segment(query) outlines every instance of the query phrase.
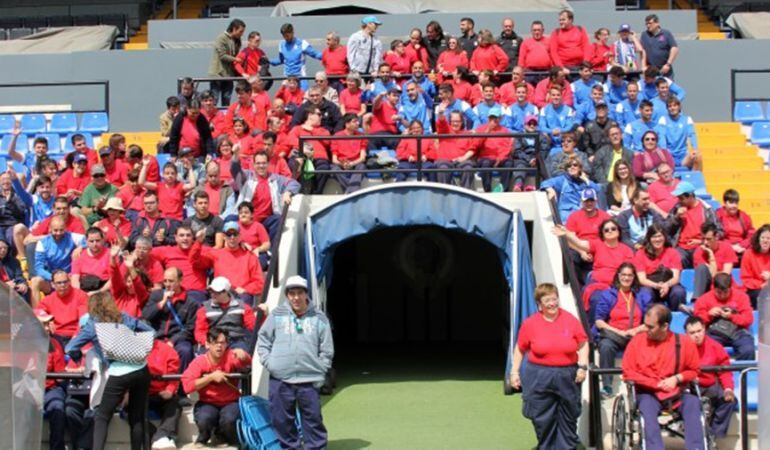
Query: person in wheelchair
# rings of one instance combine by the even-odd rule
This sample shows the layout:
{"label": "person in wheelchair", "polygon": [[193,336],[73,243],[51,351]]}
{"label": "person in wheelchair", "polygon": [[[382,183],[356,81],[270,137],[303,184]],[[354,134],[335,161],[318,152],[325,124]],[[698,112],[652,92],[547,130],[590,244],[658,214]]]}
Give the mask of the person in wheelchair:
{"label": "person in wheelchair", "polygon": [[[711,413],[709,418],[710,432],[714,438],[722,438],[726,436],[730,421],[735,405],[734,381],[730,372],[710,373],[703,372],[698,377],[701,393],[711,404]],[[685,329],[688,336],[696,344],[700,358],[701,367],[708,366],[730,366],[730,358],[725,349],[719,342],[706,335],[706,328],[702,319],[696,316],[690,316],[685,323]]]}
{"label": "person in wheelchair", "polygon": [[653,304],[644,315],[644,323],[647,333],[640,333],[633,337],[627,347],[622,361],[623,379],[632,384],[629,388],[635,390],[636,404],[642,420],[644,447],[648,450],[665,450],[658,417],[663,410],[678,411],[684,422],[685,447],[689,450],[703,450],[705,446],[704,432],[701,415],[701,403],[696,391],[687,387],[698,378],[700,370],[700,361],[697,348],[693,341],[670,331],[671,313],[667,307],[661,304]]}

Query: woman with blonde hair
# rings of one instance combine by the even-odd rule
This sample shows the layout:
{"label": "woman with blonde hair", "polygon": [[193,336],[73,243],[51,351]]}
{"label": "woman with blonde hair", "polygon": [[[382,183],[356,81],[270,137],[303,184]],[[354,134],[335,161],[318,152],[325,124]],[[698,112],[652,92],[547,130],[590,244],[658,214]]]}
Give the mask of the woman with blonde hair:
{"label": "woman with blonde hair", "polygon": [[631,207],[631,199],[636,191],[639,187],[633,174],[632,167],[627,161],[619,160],[614,164],[613,171],[613,178],[612,182],[608,183],[605,190],[607,205],[609,214],[614,216]]}
{"label": "woman with blonde hair", "polygon": [[94,423],[93,450],[101,450],[105,448],[109,423],[124,397],[128,392],[128,404],[126,408],[130,429],[131,450],[140,450],[145,447],[145,427],[150,377],[146,361],[139,363],[107,359],[97,336],[97,324],[107,323],[124,325],[133,332],[154,332],[150,326],[120,311],[111,295],[105,292],[92,294],[88,303],[88,319],[77,334],[67,345],[65,351],[73,359],[77,361],[81,356],[81,348],[91,342],[102,363],[108,366],[107,372],[108,376],[100,404],[96,411]]}

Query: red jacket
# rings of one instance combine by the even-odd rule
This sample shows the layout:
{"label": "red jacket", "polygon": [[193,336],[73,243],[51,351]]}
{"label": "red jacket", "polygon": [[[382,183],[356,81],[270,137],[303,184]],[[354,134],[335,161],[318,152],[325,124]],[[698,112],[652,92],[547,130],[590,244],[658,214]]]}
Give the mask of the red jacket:
{"label": "red jacket", "polygon": [[[66,364],[64,352],[62,346],[56,338],[49,338],[49,349],[47,357],[47,364],[46,371],[50,373],[53,372],[64,372]],[[48,390],[58,385],[60,380],[50,379],[46,378],[45,385],[45,389]]]}
{"label": "red jacket", "polygon": [[724,237],[730,244],[738,244],[747,250],[751,245],[751,238],[755,231],[751,217],[743,211],[738,210],[738,215],[734,217],[729,215],[725,208],[719,208],[715,213],[717,218],[721,223],[725,234]]}
{"label": "red jacket", "polygon": [[[469,138],[460,138],[456,139],[443,139],[439,140],[439,144],[435,154],[435,160],[445,160],[450,161],[456,158],[464,156],[470,150],[474,150],[474,142]],[[467,130],[462,130],[458,132],[451,130],[445,115],[442,114],[437,121],[437,128],[438,134],[450,134],[467,133]]]}
{"label": "red jacket", "polygon": [[[213,362],[210,358],[208,354],[201,355],[195,358],[184,372],[182,376],[182,383],[184,391],[189,394],[195,391],[195,381],[205,375],[219,370],[228,373],[247,367],[251,364],[251,357],[247,355],[246,361],[242,361],[234,356],[231,350],[226,350],[221,360],[218,364]],[[221,407],[237,401],[241,396],[240,391],[237,387],[239,381],[230,379],[228,383],[210,383],[198,391],[199,395],[199,401]]]}
{"label": "red jacket", "polygon": [[134,291],[133,295],[128,293],[125,278],[127,269],[121,270],[121,267],[110,265],[111,292],[116,304],[120,310],[133,317],[140,318],[142,310],[149,297],[149,293],[147,289],[139,276],[134,277],[132,284]]}
{"label": "red jacket", "polygon": [[249,127],[249,132],[256,130],[263,130],[266,128],[267,114],[267,110],[258,106],[257,104],[249,99],[249,105],[243,105],[238,102],[231,104],[228,108],[225,120],[226,132],[232,133],[233,129],[233,120],[237,117],[242,117]]}
{"label": "red jacket", "polygon": [[117,227],[109,221],[109,218],[105,218],[96,222],[93,226],[102,230],[105,237],[105,244],[114,245],[118,243],[118,235],[117,231],[119,230],[122,237],[127,240],[131,234],[132,230],[132,222],[124,216],[121,216],[119,225]]}
{"label": "red jacket", "polygon": [[508,66],[509,58],[502,48],[498,44],[493,44],[485,47],[477,46],[473,53],[470,62],[470,67],[471,71],[477,71],[490,70],[498,72],[504,72]]}
{"label": "red jacket", "polygon": [[[180,359],[174,348],[166,342],[156,340],[150,353],[147,358],[148,370],[153,377],[178,373],[180,368]],[[175,394],[179,386],[180,381],[165,381],[157,379],[153,379],[150,383],[149,394],[152,396],[157,395],[162,391],[166,391]]]}
{"label": "red jacket", "polygon": [[437,60],[436,67],[437,72],[445,72],[452,74],[458,66],[463,66],[467,68],[469,65],[469,61],[467,55],[463,50],[458,53],[455,53],[449,50],[446,50],[440,54]]}
{"label": "red jacket", "polygon": [[[697,346],[701,367],[710,366],[730,366],[730,359],[723,345],[706,335],[703,342],[700,346]],[[713,373],[701,372],[698,377],[700,388],[707,388],[715,384],[718,378],[723,389],[734,389],[734,381],[730,372],[720,372],[717,374]]]}
{"label": "red jacket", "polygon": [[[513,82],[509,82],[502,85],[499,89],[499,102],[506,106],[509,106],[517,102],[516,91],[516,87]],[[535,93],[535,89],[530,83],[526,83],[527,87],[527,102],[534,104]]]}
{"label": "red jacket", "polygon": [[[290,131],[289,136],[290,148],[297,149],[301,154],[303,149],[299,149],[299,136],[329,136],[330,134],[325,128],[320,126],[315,128],[310,131],[306,130],[302,125],[297,125]],[[329,151],[330,141],[326,140],[317,140],[303,141],[306,143],[311,145],[313,149],[313,159],[330,159]]]}
{"label": "red jacket", "polygon": [[184,290],[200,290],[204,291],[207,289],[206,276],[207,267],[198,259],[191,259],[190,256],[194,245],[186,250],[182,249],[178,246],[166,246],[156,247],[151,250],[151,255],[166,269],[170,267],[176,267],[180,269],[183,275],[181,283]]}
{"label": "red jacket", "polygon": [[67,337],[75,336],[79,329],[79,321],[80,317],[88,312],[88,297],[85,292],[72,286],[69,291],[64,297],[60,297],[55,290],[44,298],[37,306],[53,316],[53,322],[55,327],[54,334]]}
{"label": "red jacket", "polygon": [[715,306],[732,308],[734,311],[730,319],[733,323],[742,328],[747,328],[753,323],[753,312],[749,298],[746,293],[736,289],[732,289],[729,298],[723,301],[717,298],[713,289],[697,299],[694,306],[694,314],[703,320],[707,327],[714,319],[708,312]]}
{"label": "red jacket", "polygon": [[[482,138],[477,140],[476,145],[477,152],[476,156],[480,159],[492,159],[497,161],[501,161],[509,158],[512,152],[513,144],[513,138],[508,137],[504,138]],[[490,124],[484,124],[474,130],[478,134],[487,133],[496,133],[501,134],[513,132],[509,129],[501,126],[494,131],[488,131]]]}
{"label": "red jacket", "polygon": [[258,257],[251,252],[240,248],[233,250],[226,248],[220,249],[202,246],[197,240],[193,245],[189,254],[189,260],[207,268],[213,267],[214,277],[223,276],[229,280],[234,288],[241,287],[249,294],[254,295],[261,294],[264,284],[263,275]]}
{"label": "red jacket", "polygon": [[573,26],[567,30],[558,29],[553,31],[550,36],[550,54],[554,65],[564,67],[575,67],[579,65],[584,61],[591,61],[593,54],[593,49],[591,45],[587,34],[584,28],[580,26]]}
{"label": "red jacket", "polygon": [[639,387],[646,391],[653,392],[660,401],[677,395],[678,390],[662,391],[657,386],[661,380],[679,373],[682,378],[681,386],[693,381],[700,374],[700,362],[697,348],[692,340],[681,334],[679,338],[680,346],[679,367],[675,368],[675,334],[669,331],[667,337],[662,341],[654,341],[649,339],[647,333],[640,333],[632,338],[625,350],[622,362],[623,376],[624,381],[632,381]]}
{"label": "red jacket", "polygon": [[613,49],[611,46],[607,46],[597,42],[592,44],[592,56],[590,60],[594,71],[606,71],[611,64],[612,59]]}
{"label": "red jacket", "polygon": [[770,253],[756,253],[753,249],[749,248],[744,254],[741,261],[741,279],[745,288],[749,290],[761,289],[767,282],[762,277],[762,272],[766,271],[770,271]]}
{"label": "red jacket", "polygon": [[[430,69],[429,64],[429,56],[427,50],[423,45],[419,49],[415,49],[411,41],[405,46],[405,51],[410,61],[410,65],[417,61],[421,61],[423,64],[423,68],[427,73]],[[411,72],[411,66],[410,69]]]}
{"label": "red jacket", "polygon": [[[539,108],[543,108],[549,103],[548,98],[549,90],[552,84],[550,78],[545,78],[539,82],[535,88],[534,99],[533,103]],[[573,104],[573,92],[570,83],[565,79],[562,83],[562,103],[572,107]]]}
{"label": "red jacket", "polygon": [[519,49],[518,65],[528,70],[549,70],[554,64],[551,57],[550,50],[550,42],[549,38],[544,36],[541,40],[537,41],[531,38],[524,39]]}

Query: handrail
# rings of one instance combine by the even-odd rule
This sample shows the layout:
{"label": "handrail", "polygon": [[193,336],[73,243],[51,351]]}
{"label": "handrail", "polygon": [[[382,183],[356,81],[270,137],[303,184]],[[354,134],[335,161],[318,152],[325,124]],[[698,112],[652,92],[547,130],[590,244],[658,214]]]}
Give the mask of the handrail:
{"label": "handrail", "polygon": [[[86,374],[82,372],[48,372],[46,375],[46,379],[58,380],[79,380],[83,381],[92,379],[94,372],[90,372]],[[241,380],[241,391],[242,395],[250,395],[251,391],[251,370],[244,372],[237,372],[225,374],[229,378]],[[167,374],[165,375],[152,375],[152,379],[166,381],[176,381],[181,379],[182,374]]]}
{"label": "handrail", "polygon": [[[110,80],[95,80],[93,81],[79,81],[57,82],[47,82],[15,83],[0,83],[0,89],[7,88],[51,87],[66,86],[85,86],[100,85],[104,87],[104,106],[102,110],[92,108],[86,109],[79,109],[63,111],[59,110],[48,110],[22,111],[28,113],[80,113],[98,111],[105,111],[109,117],[110,107]],[[14,113],[14,111],[7,111],[4,113]]]}
{"label": "handrail", "polygon": [[[704,366],[700,368],[701,372],[709,373],[732,372],[741,372],[740,377],[740,394],[739,411],[741,419],[740,438],[742,450],[749,450],[748,415],[747,400],[748,402],[748,390],[746,379],[748,372],[757,370],[757,361],[750,362],[737,362],[733,364],[725,366]],[[601,418],[601,400],[599,389],[599,378],[603,375],[618,375],[622,374],[622,369],[617,367],[609,368],[601,368],[591,365],[588,375],[589,382],[591,418],[598,415],[599,421],[593,421],[591,433],[590,434],[596,438],[592,445],[598,450],[604,450],[603,432]]]}

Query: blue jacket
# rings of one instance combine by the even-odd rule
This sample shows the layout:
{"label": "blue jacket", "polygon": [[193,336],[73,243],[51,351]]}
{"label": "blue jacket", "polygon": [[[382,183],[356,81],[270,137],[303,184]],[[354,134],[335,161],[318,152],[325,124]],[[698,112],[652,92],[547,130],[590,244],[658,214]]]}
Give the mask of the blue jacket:
{"label": "blue jacket", "polygon": [[590,99],[589,101],[581,104],[577,107],[576,114],[576,122],[579,124],[584,125],[588,122],[596,119],[596,110],[594,102]]}
{"label": "blue jacket", "polygon": [[697,137],[694,127],[694,123],[690,116],[680,114],[676,120],[672,118],[669,114],[666,114],[659,119],[658,125],[663,129],[667,146],[666,148],[670,151],[677,166],[681,166],[682,161],[686,157],[688,150],[687,142],[689,141],[693,149],[698,149]]}
{"label": "blue jacket", "polygon": [[614,107],[611,111],[611,116],[621,127],[625,127],[628,124],[640,118],[641,114],[639,109],[641,101],[637,99],[637,101],[632,104],[629,99],[625,99]]}
{"label": "blue jacket", "polygon": [[[24,276],[19,260],[9,252],[4,259],[0,260],[0,265],[5,271],[9,279],[17,284],[28,284]],[[8,244],[10,248],[11,244]]]}
{"label": "blue jacket", "polygon": [[484,101],[472,108],[477,117],[480,124],[484,124],[488,123],[488,114],[491,109],[495,107],[500,108],[503,113],[501,120],[501,125],[512,130],[515,123],[515,118],[511,114],[509,109],[496,102],[491,106],[487,105]]}
{"label": "blue jacket", "polygon": [[[459,99],[454,99],[452,103],[444,110],[445,119],[446,118],[448,122],[451,112],[458,111],[462,113],[465,118],[465,129],[475,129],[480,125],[479,118],[468,103]],[[436,115],[437,119],[438,115]]]}
{"label": "blue jacket", "polygon": [[638,119],[628,124],[624,127],[623,138],[624,146],[637,152],[643,152],[642,139],[644,133],[651,130],[656,132],[658,136],[658,146],[661,148],[667,148],[667,144],[666,140],[665,131],[658,123],[652,120],[646,124],[642,119]]}
{"label": "blue jacket", "polygon": [[289,43],[282,39],[279,44],[279,53],[278,57],[269,61],[272,66],[284,65],[284,75],[288,76],[292,75],[297,76],[302,76],[306,75],[305,66],[305,57],[308,56],[320,60],[322,57],[322,53],[313,48],[306,40],[295,38]]}
{"label": "blue jacket", "polygon": [[324,313],[316,310],[311,302],[307,312],[301,318],[297,317],[285,301],[268,315],[258,334],[257,351],[261,364],[269,371],[271,376],[289,384],[306,383],[323,384],[326,372],[331,368],[334,352],[334,348],[330,324]]}
{"label": "blue jacket", "polygon": [[[595,337],[599,337],[599,331],[595,325],[595,321],[599,320],[608,321],[612,310],[615,306],[618,300],[618,290],[614,286],[602,291],[595,307],[594,323],[592,327],[592,331]],[[633,293],[635,302],[642,311],[642,321],[644,314],[652,303],[651,290],[647,289],[641,289]]]}
{"label": "blue jacket", "polygon": [[[432,127],[427,104],[422,96],[417,96],[415,101],[410,100],[408,96],[406,98],[401,97],[398,107],[398,114],[409,123],[416,119],[422,123],[425,133],[432,133]],[[398,127],[399,131],[403,132],[406,128],[399,120]]]}
{"label": "blue jacket", "polygon": [[562,174],[548,179],[541,183],[540,190],[545,190],[549,188],[555,189],[557,196],[557,206],[562,223],[566,223],[567,219],[571,213],[581,208],[581,194],[584,189],[593,188],[599,190],[600,186],[591,181],[587,182],[579,178],[574,178],[566,174]]}
{"label": "blue jacket", "polygon": [[508,107],[511,115],[513,118],[513,126],[509,127],[513,130],[520,132],[524,130],[524,121],[527,115],[532,115],[538,116],[540,111],[537,106],[531,103],[527,103],[523,106],[519,105],[517,101]]}
{"label": "blue jacket", "polygon": [[[645,83],[644,79],[640,79],[638,83],[640,88],[639,99],[644,99],[651,100],[658,96],[656,84],[657,79],[652,83]],[[676,96],[680,101],[684,101],[687,92],[680,86],[667,77],[659,77],[668,81],[670,93]]]}
{"label": "blue jacket", "polygon": [[553,136],[553,130],[558,128],[562,132],[574,130],[579,125],[576,121],[576,114],[574,110],[567,105],[562,104],[558,109],[555,109],[552,104],[547,104],[541,111],[539,125],[541,131],[552,137],[554,146],[561,146],[561,133],[557,136]]}
{"label": "blue jacket", "polygon": [[413,82],[420,86],[422,90],[422,95],[428,108],[432,109],[434,105],[434,99],[437,95],[437,91],[436,86],[427,76],[423,76],[421,81],[416,80],[414,77],[410,78],[407,82],[403,84],[402,88],[403,88],[401,99],[403,101],[409,97],[406,90],[406,84]]}
{"label": "blue jacket", "polygon": [[[76,361],[80,359],[80,351],[82,347],[91,342],[98,356],[102,362],[109,364],[103,353],[97,337],[95,326],[95,320],[89,316],[85,323],[80,329],[77,335],[72,338],[65,348],[65,353],[71,356]],[[141,321],[125,313],[121,313],[122,319],[122,323],[134,331],[155,331],[152,327]]]}
{"label": "blue jacket", "polygon": [[31,210],[31,216],[28,221],[28,225],[34,224],[39,222],[50,216],[53,212],[53,206],[55,198],[53,194],[46,203],[40,196],[36,194],[32,195],[27,192],[17,178],[12,179],[12,185],[14,190],[18,196]]}
{"label": "blue jacket", "polygon": [[34,266],[36,275],[48,281],[51,281],[52,272],[59,269],[63,270],[69,273],[71,269],[72,260],[71,255],[74,249],[84,244],[85,236],[76,233],[66,232],[60,241],[56,241],[52,235],[49,235],[37,242],[35,249],[35,257]]}
{"label": "blue jacket", "polygon": [[571,87],[573,92],[573,102],[576,108],[581,104],[591,101],[591,88],[595,85],[600,83],[596,80],[592,78],[586,83],[581,78],[571,83]]}
{"label": "blue jacket", "polygon": [[628,98],[627,91],[627,87],[628,83],[624,79],[619,87],[608,81],[603,84],[606,100],[609,104],[611,108],[616,105],[620,103]]}

